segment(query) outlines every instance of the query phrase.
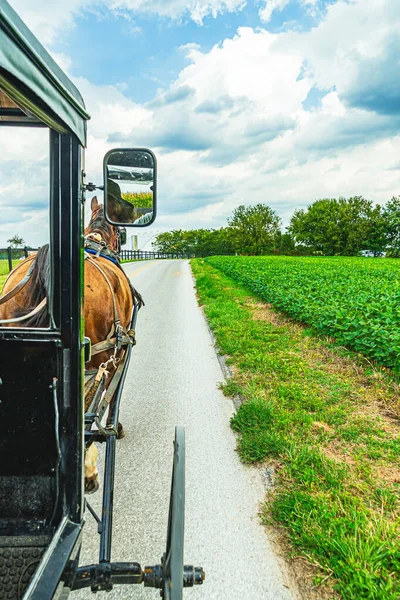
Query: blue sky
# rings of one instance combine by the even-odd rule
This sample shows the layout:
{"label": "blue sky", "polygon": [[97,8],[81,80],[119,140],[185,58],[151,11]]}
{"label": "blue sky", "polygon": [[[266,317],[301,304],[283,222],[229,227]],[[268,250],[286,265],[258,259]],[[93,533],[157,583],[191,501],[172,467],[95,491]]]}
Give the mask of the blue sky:
{"label": "blue sky", "polygon": [[[306,207],[317,198],[360,195],[382,204],[399,193],[400,107],[400,19],[397,0],[152,0],[45,0],[34,4],[29,0],[10,0],[16,10],[80,89],[92,118],[89,129],[86,169],[91,180],[100,181],[102,157],[111,147],[148,146],[156,152],[159,168],[159,218],[146,235],[142,230],[143,243],[158,231],[175,228],[223,227],[236,205],[263,202],[273,207],[287,226],[294,209]],[[17,188],[30,202],[20,229],[33,245],[40,242],[41,230],[32,231],[31,223],[43,212],[43,182],[34,177],[35,186]],[[32,169],[46,160],[46,139],[24,142],[22,154],[16,145],[15,139],[0,140],[7,149],[11,168],[2,171],[3,190],[7,190],[6,173],[18,170],[15,161],[27,157],[33,145],[37,154],[29,158]],[[14,234],[15,222],[0,226],[0,239]],[[44,167],[37,170],[47,177]]]}

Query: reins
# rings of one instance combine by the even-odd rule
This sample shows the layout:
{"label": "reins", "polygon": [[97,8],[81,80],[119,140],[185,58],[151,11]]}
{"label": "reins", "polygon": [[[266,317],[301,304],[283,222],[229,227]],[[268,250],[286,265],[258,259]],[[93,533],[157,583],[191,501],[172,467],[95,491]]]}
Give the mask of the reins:
{"label": "reins", "polygon": [[[16,295],[26,284],[30,278],[34,267],[34,261],[33,261],[28,271],[22,280],[17,284],[8,292],[0,298],[0,304],[2,304]],[[16,271],[21,265],[21,264],[16,267]],[[28,258],[33,260],[34,256]]]}
{"label": "reins", "polygon": [[35,315],[43,309],[47,303],[47,299],[45,297],[33,310],[26,315],[25,315],[21,317],[0,320],[0,324],[4,324],[17,322],[21,322],[30,318]]}
{"label": "reins", "polygon": [[[17,293],[23,289],[29,280],[32,274],[34,268],[35,262],[35,256],[29,258],[33,261],[28,271],[22,280],[17,284],[8,292],[0,298],[0,304],[2,304],[14,297]],[[29,319],[34,316],[43,309],[47,302],[45,297],[34,309],[27,314],[23,316],[9,319],[4,319],[0,320],[0,325],[3,324],[14,323],[22,322]],[[20,266],[22,265],[18,265],[17,270]]]}

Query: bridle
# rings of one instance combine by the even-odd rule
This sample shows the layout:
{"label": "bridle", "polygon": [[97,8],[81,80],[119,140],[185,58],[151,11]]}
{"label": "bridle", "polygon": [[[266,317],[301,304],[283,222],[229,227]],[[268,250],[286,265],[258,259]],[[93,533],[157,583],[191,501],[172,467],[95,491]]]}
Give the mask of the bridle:
{"label": "bridle", "polygon": [[[99,254],[105,255],[108,259],[109,252],[113,253],[115,258],[119,263],[119,259],[118,255],[121,249],[121,234],[118,226],[107,223],[107,227],[111,232],[109,233],[100,227],[96,228],[92,231],[88,232],[89,229],[98,216],[100,211],[104,210],[103,206],[99,206],[93,210],[90,222],[85,231],[85,248],[90,246],[86,243],[88,242],[95,241],[101,245],[105,253],[100,249]],[[102,236],[106,234],[105,238]]]}

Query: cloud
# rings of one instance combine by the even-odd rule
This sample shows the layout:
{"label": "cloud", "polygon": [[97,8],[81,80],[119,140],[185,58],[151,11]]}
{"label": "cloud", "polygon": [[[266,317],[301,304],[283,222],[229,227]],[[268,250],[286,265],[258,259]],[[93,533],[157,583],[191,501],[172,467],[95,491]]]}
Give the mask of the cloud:
{"label": "cloud", "polygon": [[325,16],[318,26],[303,35],[293,34],[284,40],[288,47],[296,48],[304,55],[303,71],[306,76],[313,80],[318,89],[335,89],[343,103],[349,107],[362,108],[384,114],[393,114],[398,111],[398,100],[400,96],[400,85],[398,76],[400,43],[398,33],[400,25],[400,14],[395,0],[370,0],[366,3],[359,0],[345,1],[340,0],[327,7]]}
{"label": "cloud", "polygon": [[45,47],[54,42],[61,29],[65,35],[74,25],[76,17],[81,14],[87,8],[94,4],[96,0],[43,0],[34,3],[30,0],[11,0],[12,7],[29,27]]}
{"label": "cloud", "polygon": [[166,3],[165,0],[154,0],[150,3],[146,0],[112,0],[111,5],[112,8],[123,8],[139,14],[155,14],[175,20],[189,18],[199,25],[201,25],[206,17],[211,17],[215,18],[220,14],[240,11],[246,4],[246,0],[196,0],[196,2],[189,3],[185,0],[170,0]]}
{"label": "cloud", "polygon": [[171,130],[158,133],[155,133],[148,138],[151,143],[157,147],[169,150],[191,150],[193,151],[204,150],[210,147],[211,142],[206,135],[191,130],[190,126],[173,127]]}
{"label": "cloud", "polygon": [[271,20],[272,15],[274,11],[281,11],[289,4],[291,0],[266,0],[263,8],[259,10],[259,15],[262,22],[267,23]]}
{"label": "cloud", "polygon": [[196,113],[206,113],[215,114],[227,109],[231,109],[235,104],[233,99],[228,95],[218,97],[217,99],[206,99],[194,109]]}
{"label": "cloud", "polygon": [[49,203],[49,176],[48,134],[46,130],[25,129],[25,132],[12,127],[12,133],[8,131],[6,127],[1,127],[0,132],[0,146],[2,150],[2,159],[0,163],[0,247],[7,247],[7,240],[16,234],[23,237],[28,245],[35,247],[48,241],[49,231],[48,215]]}
{"label": "cloud", "polygon": [[373,119],[367,111],[352,109],[342,116],[315,114],[308,124],[306,121],[296,133],[298,147],[321,157],[327,153],[332,155],[345,148],[351,148],[392,136],[400,131],[400,118],[395,120],[386,116],[376,115]]}
{"label": "cloud", "polygon": [[245,136],[249,138],[249,143],[268,141],[270,141],[285,131],[294,128],[296,123],[294,119],[280,115],[279,117],[272,119],[265,118],[252,121],[248,123],[244,131]]}
{"label": "cloud", "polygon": [[[159,227],[220,227],[238,204],[266,203],[276,210],[287,225],[294,208],[303,208],[319,197],[360,194],[382,204],[398,191],[397,157],[400,151],[399,83],[397,79],[399,50],[398,31],[400,23],[396,0],[338,1],[326,8],[322,2],[302,1],[306,11],[314,10],[323,15],[311,30],[272,33],[266,30],[240,27],[236,33],[205,52],[195,43],[181,47],[189,62],[168,88],[159,92],[152,102],[137,104],[125,96],[123,86],[95,85],[85,79],[73,79],[84,96],[90,115],[86,170],[91,181],[102,183],[102,157],[111,148],[117,146],[142,146],[154,148],[158,159]],[[170,18],[188,18],[182,1],[144,6],[144,2],[113,2],[114,9],[133,11],[157,10]],[[35,144],[16,137],[6,148],[12,161],[26,156]],[[205,2],[197,4],[198,16],[203,11],[239,9],[240,3]],[[27,192],[27,199],[34,207],[35,198],[40,199],[38,180]]]}
{"label": "cloud", "polygon": [[166,92],[162,93],[153,100],[146,105],[150,108],[172,104],[183,100],[195,94],[195,89],[187,85],[183,85],[172,88]]}
{"label": "cloud", "polygon": [[370,58],[365,56],[358,57],[358,68],[353,80],[344,91],[343,96],[345,101],[348,105],[385,115],[400,116],[400,38],[397,30],[396,36],[388,40],[381,54]]}

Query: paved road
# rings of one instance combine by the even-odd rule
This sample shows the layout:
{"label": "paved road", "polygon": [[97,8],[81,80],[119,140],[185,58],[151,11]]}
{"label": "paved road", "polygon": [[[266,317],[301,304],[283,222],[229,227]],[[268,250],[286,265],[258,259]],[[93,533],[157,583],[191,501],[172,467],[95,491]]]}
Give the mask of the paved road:
{"label": "paved road", "polygon": [[[234,406],[217,388],[223,376],[204,317],[196,302],[194,286],[188,261],[180,260],[129,263],[124,267],[147,304],[139,313],[137,327],[137,345],[134,349],[122,399],[121,419],[127,436],[118,442],[113,543],[113,561],[137,560],[143,566],[158,563],[165,547],[174,432],[175,424],[186,427],[186,502],[185,563],[204,567],[207,579],[203,586],[185,590],[185,598],[189,600],[294,600],[294,595],[284,583],[284,577],[257,516],[258,501],[265,495],[259,472],[241,464],[235,452],[235,438],[228,424]],[[108,593],[97,594],[97,598],[159,599],[159,591],[134,586],[121,586]],[[88,515],[81,564],[96,561],[97,537],[93,519]],[[75,600],[92,597],[91,592],[85,590],[72,595]],[[89,498],[95,508],[99,508],[101,496],[99,492]]]}

